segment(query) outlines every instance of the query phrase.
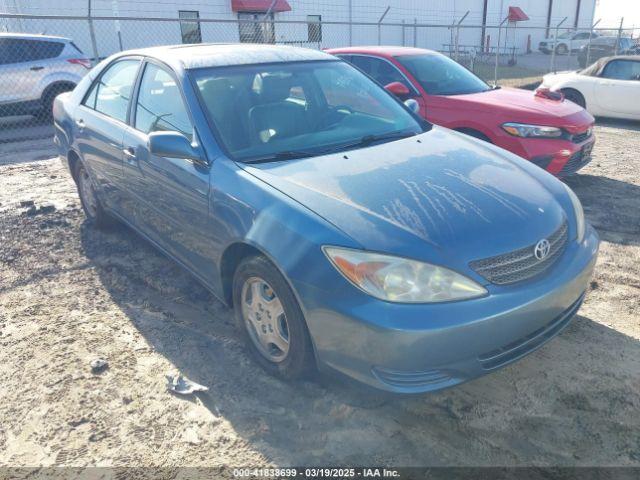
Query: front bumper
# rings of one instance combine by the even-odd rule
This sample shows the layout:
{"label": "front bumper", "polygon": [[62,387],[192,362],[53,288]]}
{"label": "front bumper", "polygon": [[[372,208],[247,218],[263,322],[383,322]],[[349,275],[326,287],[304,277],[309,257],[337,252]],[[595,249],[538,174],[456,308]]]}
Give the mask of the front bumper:
{"label": "front bumper", "polygon": [[354,291],[354,287],[338,289],[329,294],[306,284],[293,283],[304,305],[305,314],[320,368],[335,370],[375,388],[398,393],[421,393],[449,387],[483,375],[517,360],[540,347],[564,328],[579,308],[590,280],[596,260],[599,240],[594,230],[589,226],[583,243],[571,242],[559,260],[540,278],[510,286],[488,285],[489,296],[475,300],[426,305],[397,304],[376,300]]}
{"label": "front bumper", "polygon": [[590,153],[595,143],[595,138],[593,134],[579,143],[564,139],[554,139],[520,138],[505,134],[496,140],[496,144],[534,163],[555,176],[567,176],[576,172],[590,162]]}

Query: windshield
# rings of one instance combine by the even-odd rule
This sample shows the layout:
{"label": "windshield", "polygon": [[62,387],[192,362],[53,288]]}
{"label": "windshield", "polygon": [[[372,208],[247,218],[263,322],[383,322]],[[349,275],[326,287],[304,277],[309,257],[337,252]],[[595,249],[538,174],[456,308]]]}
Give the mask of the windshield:
{"label": "windshield", "polygon": [[471,94],[491,90],[487,84],[468,70],[453,60],[443,55],[426,54],[428,55],[410,55],[395,57],[416,79],[429,95],[450,95]]}
{"label": "windshield", "polygon": [[200,95],[202,104],[223,145],[232,158],[243,161],[257,161],[271,158],[299,157],[351,148],[382,141],[388,141],[423,132],[423,126],[394,98],[358,70],[341,61],[316,61],[195,69],[193,73]]}

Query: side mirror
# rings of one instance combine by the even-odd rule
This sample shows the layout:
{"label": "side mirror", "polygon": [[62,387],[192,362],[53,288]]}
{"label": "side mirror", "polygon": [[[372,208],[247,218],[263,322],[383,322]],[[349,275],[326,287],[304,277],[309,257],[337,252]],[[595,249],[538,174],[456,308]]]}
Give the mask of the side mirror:
{"label": "side mirror", "polygon": [[418,102],[414,99],[409,99],[404,102],[404,103],[406,107],[410,109],[413,113],[418,114],[420,113],[420,106]]}
{"label": "side mirror", "polygon": [[148,147],[151,154],[163,157],[187,159],[204,162],[202,156],[193,146],[187,137],[180,133],[175,131],[161,131],[159,132],[153,132],[149,134]]}
{"label": "side mirror", "polygon": [[400,98],[410,96],[411,92],[407,86],[400,82],[393,82],[388,84],[384,87],[387,91]]}

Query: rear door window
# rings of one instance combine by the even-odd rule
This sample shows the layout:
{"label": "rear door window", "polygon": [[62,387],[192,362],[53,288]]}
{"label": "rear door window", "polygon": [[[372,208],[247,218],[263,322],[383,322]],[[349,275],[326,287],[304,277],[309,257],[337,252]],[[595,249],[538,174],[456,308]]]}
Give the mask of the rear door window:
{"label": "rear door window", "polygon": [[140,64],[140,60],[123,60],[115,63],[109,67],[93,85],[83,103],[87,107],[95,110],[115,119],[126,122],[129,102]]}
{"label": "rear door window", "polygon": [[0,39],[0,64],[11,64],[36,61],[58,57],[64,48],[64,43],[53,41],[46,41],[12,38]]}

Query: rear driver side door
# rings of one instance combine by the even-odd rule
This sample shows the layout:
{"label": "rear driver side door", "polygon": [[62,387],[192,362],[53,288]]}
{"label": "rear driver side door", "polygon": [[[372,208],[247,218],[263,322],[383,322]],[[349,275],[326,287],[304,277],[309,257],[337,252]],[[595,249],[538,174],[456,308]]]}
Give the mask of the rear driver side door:
{"label": "rear driver side door", "polygon": [[122,140],[127,124],[131,97],[141,62],[140,58],[128,58],[117,60],[105,68],[92,85],[81,103],[74,112],[74,135],[76,145],[85,166],[90,172],[101,201],[111,210],[119,214],[123,213]]}
{"label": "rear driver side door", "polygon": [[161,131],[175,131],[197,143],[197,135],[177,77],[168,67],[154,61],[147,61],[140,79],[129,128],[125,132],[123,140],[123,175],[128,196],[126,216],[149,238],[205,281],[211,281],[214,271],[209,212],[209,165],[204,161],[163,157],[151,153],[148,148],[149,133]]}

